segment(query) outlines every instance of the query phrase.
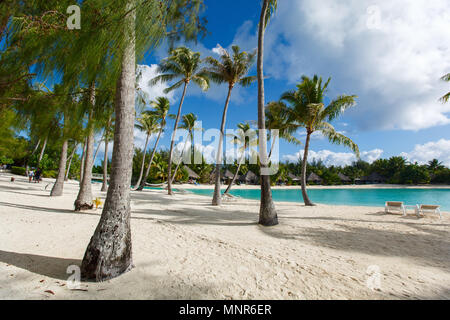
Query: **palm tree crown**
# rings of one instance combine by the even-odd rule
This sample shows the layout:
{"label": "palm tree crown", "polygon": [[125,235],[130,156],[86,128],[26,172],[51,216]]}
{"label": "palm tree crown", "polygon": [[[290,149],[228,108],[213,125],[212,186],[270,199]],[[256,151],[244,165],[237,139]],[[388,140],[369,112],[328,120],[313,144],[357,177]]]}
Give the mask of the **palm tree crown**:
{"label": "palm tree crown", "polygon": [[219,45],[221,53],[220,61],[212,57],[207,57],[205,60],[208,65],[207,72],[211,80],[217,83],[228,83],[231,88],[237,83],[244,87],[246,87],[256,80],[256,76],[247,76],[250,69],[255,62],[256,52],[248,53],[244,51],[241,52],[239,46],[236,45],[232,46],[232,55],[226,50]]}
{"label": "palm tree crown", "polygon": [[202,60],[199,52],[194,52],[188,48],[184,47],[180,47],[171,51],[169,57],[162,60],[158,67],[158,71],[159,75],[150,81],[150,85],[154,85],[161,82],[170,82],[178,79],[173,85],[163,91],[167,93],[172,91],[180,87],[184,84],[192,81],[205,91],[209,89],[209,80],[205,72],[202,68]]}
{"label": "palm tree crown", "polygon": [[289,122],[299,127],[304,127],[309,135],[318,130],[332,143],[344,145],[348,147],[359,156],[359,151],[358,147],[351,139],[336,131],[334,127],[329,122],[334,120],[343,113],[346,109],[355,105],[355,101],[356,95],[342,95],[331,101],[329,105],[325,107],[324,100],[326,91],[331,78],[329,78],[324,85],[322,78],[316,75],[311,79],[306,76],[302,76],[302,82],[297,85],[297,90],[289,91],[284,93],[281,98],[282,101],[286,101],[288,104],[287,114],[289,118]]}
{"label": "palm tree crown", "polygon": [[[443,103],[447,103],[449,101],[450,97],[450,92],[449,92],[442,97],[440,99]],[[447,82],[450,82],[450,73],[449,73],[445,75],[440,79]]]}

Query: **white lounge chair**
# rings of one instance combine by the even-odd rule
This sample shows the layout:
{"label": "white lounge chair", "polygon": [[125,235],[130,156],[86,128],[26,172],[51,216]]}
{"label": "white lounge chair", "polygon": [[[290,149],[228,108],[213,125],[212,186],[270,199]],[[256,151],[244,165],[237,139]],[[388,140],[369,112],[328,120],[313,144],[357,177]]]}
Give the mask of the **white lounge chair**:
{"label": "white lounge chair", "polygon": [[385,206],[385,213],[389,213],[392,211],[397,211],[402,213],[404,217],[405,215],[406,217],[406,209],[403,202],[391,201],[386,201]]}
{"label": "white lounge chair", "polygon": [[422,205],[418,205],[418,211],[420,214],[424,214],[424,212],[429,212],[438,213],[441,220],[442,217],[439,205],[428,205],[420,204]]}

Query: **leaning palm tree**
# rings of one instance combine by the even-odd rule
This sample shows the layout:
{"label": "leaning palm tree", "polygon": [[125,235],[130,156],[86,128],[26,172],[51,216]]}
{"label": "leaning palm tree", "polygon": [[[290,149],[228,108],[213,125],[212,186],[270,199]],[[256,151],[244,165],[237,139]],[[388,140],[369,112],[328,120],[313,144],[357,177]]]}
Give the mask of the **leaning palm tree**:
{"label": "leaning palm tree", "polygon": [[[448,92],[448,93],[444,95],[444,96],[440,98],[440,101],[444,102],[442,103],[447,103],[449,101],[450,97],[450,92]],[[450,82],[450,73],[449,73],[445,75],[440,79],[447,82]]]}
{"label": "leaning palm tree", "polygon": [[[261,132],[265,132],[265,118],[264,85],[263,60],[264,56],[264,38],[266,26],[268,25],[270,19],[277,7],[277,0],[262,0],[262,5],[258,30],[258,49],[257,66],[258,88],[258,128]],[[259,224],[266,226],[278,225],[278,219],[272,197],[270,176],[264,171],[268,171],[267,143],[267,137],[265,133],[264,134],[260,134],[259,149],[261,168],[261,197],[259,217]]]}
{"label": "leaning palm tree", "polygon": [[145,161],[145,156],[147,152],[147,148],[149,140],[151,135],[159,131],[159,126],[158,119],[152,113],[144,112],[141,117],[136,120],[138,124],[135,124],[135,127],[142,132],[146,134],[146,138],[144,147],[143,151],[143,155],[141,167],[139,177],[136,183],[136,186],[140,186],[144,171]]}
{"label": "leaning palm tree", "polygon": [[244,87],[246,87],[256,80],[256,76],[247,76],[248,73],[255,60],[256,52],[248,53],[244,51],[241,53],[239,46],[232,46],[232,54],[220,47],[221,53],[220,61],[217,60],[211,57],[205,59],[208,64],[207,72],[212,81],[219,83],[224,83],[228,84],[228,92],[223,112],[221,125],[220,136],[216,157],[215,182],[215,187],[213,196],[212,205],[217,206],[221,204],[220,179],[220,170],[222,159],[222,149],[227,112],[233,88],[238,84]]}
{"label": "leaning palm tree", "polygon": [[[179,167],[182,162],[188,139],[189,140],[191,144],[191,152],[193,152],[194,148],[194,137],[193,135],[194,131],[201,130],[195,126],[197,120],[197,116],[192,113],[189,113],[182,116],[182,121],[180,125],[179,125],[177,129],[181,129],[187,131],[188,136],[185,141],[176,167],[171,179],[172,184],[175,178]],[[191,159],[193,155],[194,154],[191,154]]]}
{"label": "leaning palm tree", "polygon": [[168,114],[170,107],[170,103],[168,98],[164,97],[159,97],[155,99],[157,100],[150,102],[154,109],[147,112],[158,119],[159,125],[159,131],[152,153],[144,176],[140,184],[135,184],[138,186],[136,191],[142,191],[144,187],[150,172],[151,165],[153,161],[160,139],[161,135],[164,130],[166,126],[166,118]]}
{"label": "leaning palm tree", "polygon": [[238,127],[237,134],[231,136],[233,142],[238,148],[238,154],[240,154],[240,157],[238,161],[238,165],[233,177],[224,193],[224,195],[229,193],[235,181],[240,170],[241,166],[245,159],[245,155],[248,147],[252,148],[251,147],[255,148],[257,144],[256,132],[250,130],[250,123],[240,123],[236,126]]}
{"label": "leaning palm tree", "polygon": [[[169,82],[175,80],[179,80],[168,88],[164,90],[165,94],[183,86],[183,90],[175,122],[171,140],[171,144],[169,153],[168,172],[168,177],[171,177],[172,161],[174,142],[184,100],[188,86],[191,81],[197,85],[204,91],[209,90],[209,79],[206,73],[202,68],[202,60],[199,52],[195,52],[185,47],[180,47],[170,51],[170,56],[165,59],[159,64],[158,69],[159,75],[150,81],[151,86],[161,82]],[[168,179],[168,194],[171,195],[173,194],[171,186],[171,179]]]}
{"label": "leaning palm tree", "polygon": [[355,95],[342,95],[333,100],[326,108],[323,103],[330,79],[330,77],[324,85],[321,77],[315,76],[311,79],[306,76],[302,76],[302,82],[297,85],[297,90],[287,91],[282,95],[281,100],[287,102],[288,106],[289,121],[299,127],[306,128],[306,139],[303,158],[301,180],[303,200],[306,206],[310,206],[314,205],[308,197],[306,190],[306,175],[307,161],[311,135],[315,132],[319,132],[324,136],[332,143],[346,146],[355,152],[359,158],[359,151],[358,147],[351,139],[336,131],[334,127],[329,122],[334,120],[343,113],[346,109],[355,105]]}

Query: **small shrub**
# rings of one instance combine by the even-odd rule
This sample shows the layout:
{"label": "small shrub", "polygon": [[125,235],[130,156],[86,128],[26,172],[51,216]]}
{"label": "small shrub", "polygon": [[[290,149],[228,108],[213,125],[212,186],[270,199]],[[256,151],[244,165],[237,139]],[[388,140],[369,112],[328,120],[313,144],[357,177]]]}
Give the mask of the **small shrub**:
{"label": "small shrub", "polygon": [[26,176],[26,169],[27,168],[21,167],[12,166],[11,171],[14,174],[19,175]]}

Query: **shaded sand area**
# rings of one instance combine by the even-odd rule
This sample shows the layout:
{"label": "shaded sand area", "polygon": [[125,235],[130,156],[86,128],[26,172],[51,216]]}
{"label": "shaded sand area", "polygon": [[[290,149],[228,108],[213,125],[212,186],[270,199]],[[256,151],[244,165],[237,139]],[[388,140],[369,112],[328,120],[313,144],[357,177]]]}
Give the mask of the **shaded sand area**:
{"label": "shaded sand area", "polygon": [[[450,299],[450,220],[448,212],[441,221],[433,215],[420,218],[413,216],[385,215],[382,208],[319,205],[310,209],[295,203],[277,203],[280,225],[266,229],[257,225],[259,202],[250,200],[240,200],[225,203],[219,208],[210,206],[210,198],[188,194],[177,194],[171,197],[159,189],[132,193],[132,230],[134,269],[118,278],[101,283],[82,283],[80,290],[68,290],[66,283],[68,265],[80,265],[86,247],[99,219],[101,210],[79,213],[72,211],[78,188],[76,181],[66,183],[64,197],[50,198],[45,186],[53,180],[47,179],[41,184],[29,184],[24,177],[18,177],[14,183],[9,182],[11,175],[0,175],[0,299],[53,299],[316,299]],[[379,270],[381,289],[372,291],[367,285],[377,274],[370,276],[372,270]],[[105,197],[96,183],[93,187],[94,196]]]}

